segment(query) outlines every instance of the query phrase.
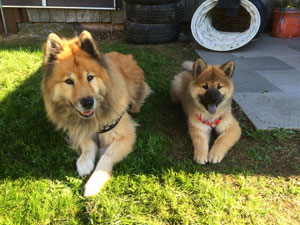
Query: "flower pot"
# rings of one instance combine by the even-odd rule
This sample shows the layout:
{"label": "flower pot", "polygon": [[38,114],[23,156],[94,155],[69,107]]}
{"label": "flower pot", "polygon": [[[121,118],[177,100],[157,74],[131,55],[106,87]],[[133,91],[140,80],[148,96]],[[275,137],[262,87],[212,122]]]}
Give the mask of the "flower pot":
{"label": "flower pot", "polygon": [[276,37],[285,38],[295,38],[300,36],[300,9],[296,8],[291,8],[283,9],[275,8],[273,12],[273,19],[272,36]]}

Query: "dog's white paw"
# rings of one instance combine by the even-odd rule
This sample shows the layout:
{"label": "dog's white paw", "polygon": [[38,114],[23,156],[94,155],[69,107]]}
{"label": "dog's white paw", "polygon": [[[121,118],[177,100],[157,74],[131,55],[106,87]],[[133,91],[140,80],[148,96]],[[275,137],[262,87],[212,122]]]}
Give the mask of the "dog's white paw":
{"label": "dog's white paw", "polygon": [[78,159],[76,163],[77,169],[79,176],[81,176],[82,177],[90,174],[94,168],[94,160],[88,159],[84,157],[81,155]]}
{"label": "dog's white paw", "polygon": [[110,177],[110,175],[106,172],[98,171],[93,174],[92,175],[88,181],[85,186],[84,195],[85,197],[89,197],[98,194],[106,182]]}
{"label": "dog's white paw", "polygon": [[209,152],[208,159],[209,162],[214,164],[219,163],[221,162],[225,155],[226,154],[224,154],[221,152],[216,151],[212,150]]}
{"label": "dog's white paw", "polygon": [[202,152],[200,153],[195,153],[194,156],[193,160],[197,163],[201,165],[203,165],[207,163],[208,161],[208,156],[207,152]]}

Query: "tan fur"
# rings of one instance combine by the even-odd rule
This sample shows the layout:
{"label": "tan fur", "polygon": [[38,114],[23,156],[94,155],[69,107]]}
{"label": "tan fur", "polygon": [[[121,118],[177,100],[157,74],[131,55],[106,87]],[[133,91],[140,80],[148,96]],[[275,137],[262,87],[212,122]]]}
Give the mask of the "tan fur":
{"label": "tan fur", "polygon": [[[77,169],[80,176],[84,176],[90,174],[94,168],[95,157],[101,148],[103,153],[93,173],[85,187],[85,196],[90,196],[98,193],[108,178],[112,170],[113,165],[121,160],[131,152],[136,138],[135,130],[136,124],[127,113],[126,110],[130,102],[132,103],[132,112],[139,112],[140,109],[146,97],[151,93],[151,88],[144,82],[144,72],[136,63],[132,55],[124,55],[116,52],[112,52],[107,54],[101,54],[92,37],[87,31],[83,31],[80,36],[70,40],[62,40],[54,34],[50,34],[44,48],[44,74],[42,84],[42,90],[46,111],[49,118],[58,128],[67,132],[73,145],[81,154],[77,161]],[[79,112],[74,109],[79,106],[80,99],[92,96],[96,104],[93,116],[88,119],[82,118],[79,114]],[[105,133],[97,134],[101,125],[103,125],[113,122],[124,113],[118,125],[113,129]],[[75,84],[69,85],[65,81],[70,78]],[[93,79],[90,81],[86,80],[88,75],[92,75]],[[100,146],[94,141],[99,138]]]}
{"label": "tan fur", "polygon": [[[172,82],[171,93],[171,98],[173,102],[181,104],[188,118],[189,126],[189,131],[194,147],[194,161],[200,164],[205,164],[206,162],[217,163],[221,161],[227,152],[238,140],[241,134],[241,130],[238,123],[231,113],[231,105],[234,88],[232,78],[234,67],[234,62],[228,62],[221,66],[217,65],[212,66],[205,63],[202,59],[198,59],[195,63],[187,62],[183,62],[183,71],[175,76]],[[204,106],[199,100],[199,96],[204,95],[207,90],[202,87],[207,84],[210,87],[217,88],[218,84],[223,87],[218,91],[224,96],[224,100],[217,107],[216,113],[210,114]],[[202,118],[212,123],[221,115],[223,117],[219,124],[213,126],[219,135],[209,152],[209,141],[212,129],[212,127],[199,121],[196,114],[201,114]]]}

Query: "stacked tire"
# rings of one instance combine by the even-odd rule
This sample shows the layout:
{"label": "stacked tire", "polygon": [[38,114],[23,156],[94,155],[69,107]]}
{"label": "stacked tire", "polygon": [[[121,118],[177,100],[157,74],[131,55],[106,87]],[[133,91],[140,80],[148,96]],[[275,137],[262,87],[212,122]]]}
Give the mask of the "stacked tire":
{"label": "stacked tire", "polygon": [[126,40],[129,42],[139,44],[149,44],[166,43],[171,42],[177,40],[179,34],[180,28],[179,20],[183,17],[183,6],[179,2],[179,0],[126,0],[126,12],[127,18],[124,23],[125,32]]}

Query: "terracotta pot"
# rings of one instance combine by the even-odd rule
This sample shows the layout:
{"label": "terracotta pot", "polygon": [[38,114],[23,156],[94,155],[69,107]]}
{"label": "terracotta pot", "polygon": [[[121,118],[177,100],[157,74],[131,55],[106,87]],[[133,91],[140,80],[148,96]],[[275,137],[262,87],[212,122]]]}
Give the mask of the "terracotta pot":
{"label": "terracotta pot", "polygon": [[296,8],[292,8],[284,9],[275,8],[273,12],[273,19],[272,36],[276,37],[285,38],[295,38],[300,36],[300,9]]}

